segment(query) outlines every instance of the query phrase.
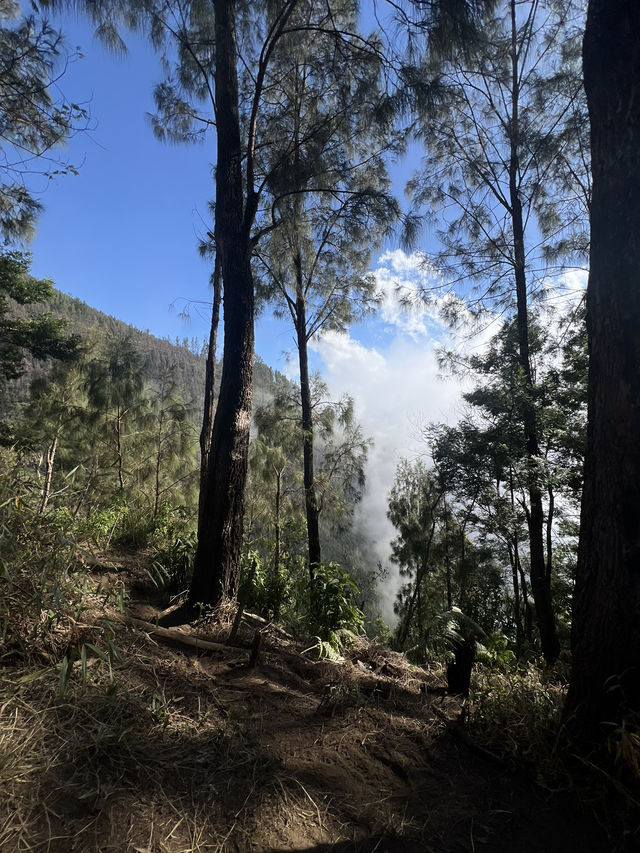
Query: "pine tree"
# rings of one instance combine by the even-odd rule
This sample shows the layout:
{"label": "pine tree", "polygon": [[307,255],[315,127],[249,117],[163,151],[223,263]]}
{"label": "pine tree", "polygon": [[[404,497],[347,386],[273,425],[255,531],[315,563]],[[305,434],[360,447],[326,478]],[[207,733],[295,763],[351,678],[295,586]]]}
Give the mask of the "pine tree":
{"label": "pine tree", "polygon": [[103,426],[105,444],[111,448],[112,457],[117,471],[119,491],[124,493],[126,468],[125,461],[127,438],[127,426],[135,417],[136,411],[143,403],[144,376],[140,357],[133,343],[129,337],[109,339],[102,355],[92,360],[88,366],[87,390],[89,403],[95,413],[95,417]]}
{"label": "pine tree", "polygon": [[149,401],[149,411],[146,417],[147,424],[146,435],[150,450],[140,466],[151,480],[152,506],[152,517],[156,518],[163,502],[170,500],[174,494],[189,494],[190,486],[197,481],[197,471],[194,453],[195,431],[193,420],[180,388],[175,377],[175,366],[165,361],[156,383],[146,391]]}
{"label": "pine tree", "polygon": [[[50,298],[53,292],[53,283],[49,280],[36,280],[29,275],[30,257],[22,253],[5,251],[0,253],[0,395],[4,391],[7,381],[18,378],[25,370],[25,359],[28,354],[38,360],[53,358],[63,361],[72,361],[79,356],[79,337],[65,333],[66,322],[47,313],[31,318],[18,317],[11,307],[11,300],[21,305],[37,304]],[[7,437],[10,431],[5,424],[1,430]]]}
{"label": "pine tree", "polygon": [[[274,304],[276,316],[289,316],[294,328],[299,364],[303,438],[304,477],[310,573],[321,560],[318,499],[314,468],[314,420],[308,350],[310,342],[326,330],[342,331],[377,305],[376,281],[368,271],[371,252],[399,215],[397,203],[388,193],[388,181],[381,153],[389,145],[359,106],[364,100],[375,101],[380,99],[376,66],[355,75],[344,61],[337,61],[331,49],[328,56],[316,47],[312,31],[296,38],[283,58],[280,85],[289,107],[281,120],[295,143],[290,157],[282,158],[270,181],[270,189],[280,198],[277,208],[279,223],[256,253],[261,296]],[[328,130],[307,140],[303,136],[309,114],[325,123]],[[351,89],[339,113],[334,106],[348,80]]]}
{"label": "pine tree", "polygon": [[[32,382],[30,392],[31,400],[24,413],[21,441],[41,447],[44,467],[40,505],[38,510],[41,515],[46,512],[51,497],[54,469],[61,445],[69,443],[75,428],[82,420],[86,413],[85,373],[84,366],[79,359],[71,363],[56,365],[48,376],[40,377]],[[68,488],[68,483],[63,489]]]}
{"label": "pine tree", "polygon": [[[462,396],[468,405],[459,424],[428,429],[426,433],[437,470],[452,502],[470,523],[477,536],[490,543],[497,555],[510,565],[513,591],[513,618],[515,625],[515,646],[518,653],[532,642],[528,597],[530,582],[529,562],[523,546],[527,539],[529,471],[522,425],[522,408],[526,403],[527,389],[520,370],[517,323],[506,322],[482,355],[471,356],[464,363],[474,387]],[[544,312],[545,323],[532,312],[530,323],[530,353],[536,369],[536,404],[539,414],[539,433],[542,452],[537,461],[536,477],[548,500],[544,531],[547,581],[558,599],[556,606],[565,612],[572,575],[565,559],[570,558],[581,485],[581,471],[584,449],[584,410],[586,377],[582,310],[578,310],[552,334],[552,313]]]}
{"label": "pine tree", "polygon": [[[576,49],[579,33],[579,9],[571,2],[519,2],[507,0],[486,16],[472,48],[424,68],[431,85],[418,91],[419,131],[426,148],[425,168],[409,184],[415,201],[445,220],[439,236],[444,247],[436,262],[444,268],[456,298],[443,303],[455,314],[462,295],[473,311],[500,310],[516,317],[519,365],[522,376],[521,423],[525,446],[523,456],[528,467],[528,530],[531,582],[543,652],[549,662],[556,659],[559,649],[545,553],[545,505],[537,471],[541,455],[540,420],[530,346],[530,314],[532,301],[541,295],[549,277],[559,280],[557,262],[584,252],[588,179],[583,155],[587,147],[574,116],[581,114],[581,86]],[[471,293],[464,285],[476,284]],[[554,194],[561,183],[562,194]]]}
{"label": "pine tree", "polygon": [[59,160],[54,151],[76,130],[87,125],[87,112],[82,106],[62,100],[56,101],[53,94],[56,90],[53,84],[69,61],[77,57],[67,48],[61,35],[45,21],[33,14],[20,18],[18,5],[12,0],[5,0],[0,7],[0,124],[2,131],[0,146],[0,231],[5,242],[14,243],[32,237],[35,219],[42,208],[32,188],[34,174],[40,174],[47,181],[51,176],[77,172],[72,165]]}

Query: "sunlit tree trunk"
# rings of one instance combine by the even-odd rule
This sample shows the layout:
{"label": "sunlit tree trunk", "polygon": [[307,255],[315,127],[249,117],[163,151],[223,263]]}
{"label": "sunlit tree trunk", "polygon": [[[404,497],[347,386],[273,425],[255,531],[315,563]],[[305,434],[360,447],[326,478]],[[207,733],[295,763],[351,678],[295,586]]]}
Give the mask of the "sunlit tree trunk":
{"label": "sunlit tree trunk", "polygon": [[39,509],[39,514],[43,514],[47,508],[50,496],[52,479],[54,464],[59,438],[57,431],[47,449],[45,468],[45,479],[43,487],[41,503]]}
{"label": "sunlit tree trunk", "polygon": [[215,407],[215,376],[217,343],[222,293],[222,283],[220,257],[216,249],[213,277],[213,301],[210,331],[205,372],[205,392],[203,422],[200,437],[201,463],[200,474],[199,507],[199,523],[202,523],[202,514],[208,476],[213,476],[213,472],[209,472],[209,461],[211,448]]}

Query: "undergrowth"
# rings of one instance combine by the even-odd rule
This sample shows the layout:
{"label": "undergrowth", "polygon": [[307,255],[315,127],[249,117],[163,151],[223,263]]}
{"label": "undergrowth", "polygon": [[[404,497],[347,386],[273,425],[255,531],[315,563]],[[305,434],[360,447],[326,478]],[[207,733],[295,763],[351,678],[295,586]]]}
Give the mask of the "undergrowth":
{"label": "undergrowth", "polygon": [[562,765],[558,758],[559,735],[562,711],[566,691],[562,683],[545,678],[539,668],[533,665],[524,667],[514,666],[509,670],[492,669],[481,665],[475,667],[468,705],[468,728],[474,739],[501,758],[526,763],[535,768],[538,778],[555,784],[563,773]]}
{"label": "undergrowth", "polygon": [[571,792],[592,813],[611,835],[611,850],[636,850],[640,837],[640,728],[632,723],[610,733],[605,750],[590,755],[576,749],[568,738],[563,721],[563,710],[566,694],[566,673],[557,667],[550,670],[531,664],[499,670],[480,666],[475,667],[470,696],[465,711],[465,729],[472,742],[502,763],[514,769],[524,766],[541,788],[552,794]]}
{"label": "undergrowth", "polygon": [[90,664],[103,664],[108,672],[110,684],[114,684],[114,666],[120,659],[114,640],[114,631],[109,619],[105,617],[105,606],[123,609],[124,587],[92,582],[82,567],[83,554],[58,519],[38,516],[30,505],[16,496],[4,500],[0,508],[0,662],[3,666],[22,664],[45,665],[57,670],[59,695],[64,694],[76,661],[84,679]]}

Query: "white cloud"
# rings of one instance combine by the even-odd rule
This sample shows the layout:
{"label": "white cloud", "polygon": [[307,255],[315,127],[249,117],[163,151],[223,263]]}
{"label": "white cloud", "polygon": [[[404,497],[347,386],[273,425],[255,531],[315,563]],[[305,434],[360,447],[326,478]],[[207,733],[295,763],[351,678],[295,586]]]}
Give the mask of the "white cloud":
{"label": "white cloud", "polygon": [[374,273],[382,300],[380,315],[381,321],[394,329],[401,330],[416,341],[429,336],[429,327],[433,320],[433,312],[428,309],[424,301],[415,298],[418,291],[426,291],[440,282],[440,274],[418,253],[407,254],[399,248],[385,253],[380,257]]}
{"label": "white cloud", "polygon": [[[434,347],[434,339],[425,333],[418,341],[398,323],[396,332],[385,342],[384,349],[366,346],[348,335],[333,332],[324,334],[311,345],[324,364],[323,376],[327,380],[332,396],[336,398],[346,393],[354,397],[356,417],[366,435],[373,438],[374,444],[369,453],[366,490],[358,511],[358,519],[372,542],[378,557],[384,564],[388,561],[394,530],[386,515],[388,494],[393,483],[398,462],[404,457],[414,458],[428,451],[419,434],[419,427],[431,421],[453,420],[460,400],[460,385],[453,380],[440,378]],[[384,617],[393,620],[392,606],[399,583],[397,572],[392,572],[383,594]]]}
{"label": "white cloud", "polygon": [[[469,339],[457,339],[442,325],[440,310],[451,295],[435,296],[428,305],[416,295],[442,283],[439,273],[419,253],[408,254],[399,249],[381,255],[374,272],[383,298],[379,318],[361,329],[362,340],[355,339],[347,333],[327,332],[310,343],[315,356],[322,362],[321,370],[334,399],[346,393],[354,397],[356,417],[366,434],[375,440],[368,459],[366,492],[358,509],[358,518],[383,564],[388,564],[394,529],[386,516],[388,497],[399,461],[404,457],[412,459],[429,452],[420,434],[420,427],[432,422],[455,422],[459,416],[463,386],[461,380],[440,374],[435,348],[439,345],[479,353],[497,331],[496,318],[485,317],[482,325]],[[584,290],[586,275],[583,270],[566,270],[560,279],[549,283],[562,303],[576,304]],[[392,607],[400,582],[397,572],[393,571],[381,595],[385,616],[390,622],[394,619]]]}

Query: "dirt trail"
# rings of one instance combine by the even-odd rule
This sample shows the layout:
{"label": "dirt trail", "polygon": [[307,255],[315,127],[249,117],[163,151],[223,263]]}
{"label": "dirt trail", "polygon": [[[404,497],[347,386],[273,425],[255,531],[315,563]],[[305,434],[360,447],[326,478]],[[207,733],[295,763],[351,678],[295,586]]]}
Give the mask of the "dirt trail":
{"label": "dirt trail", "polygon": [[[57,701],[51,679],[12,681],[13,697],[0,680],[2,714],[15,714],[15,735],[30,731],[30,765],[22,769],[21,781],[6,791],[0,816],[0,850],[97,851],[291,851],[296,850],[533,853],[608,852],[615,849],[587,809],[565,795],[550,795],[522,774],[471,747],[458,733],[461,704],[446,695],[440,676],[409,665],[403,656],[363,640],[354,645],[343,662],[315,662],[299,654],[298,646],[275,629],[266,628],[258,666],[247,666],[254,627],[243,629],[241,644],[203,653],[171,643],[119,622],[115,612],[112,619],[123,661],[117,671],[117,691],[106,692],[104,666],[91,666],[87,685],[73,680],[68,698]],[[106,583],[128,582],[136,567],[112,559],[113,573]],[[155,610],[138,596],[130,611],[136,618],[152,619]],[[218,628],[198,626],[214,643],[225,639]]]}

